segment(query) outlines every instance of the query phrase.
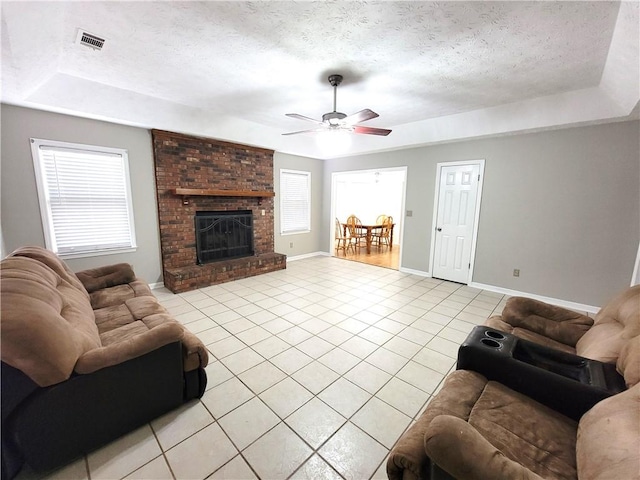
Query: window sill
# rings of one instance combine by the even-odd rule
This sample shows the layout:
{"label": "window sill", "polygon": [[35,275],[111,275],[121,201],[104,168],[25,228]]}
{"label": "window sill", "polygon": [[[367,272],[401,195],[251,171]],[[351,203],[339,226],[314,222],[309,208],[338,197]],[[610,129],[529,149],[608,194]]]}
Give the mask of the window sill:
{"label": "window sill", "polygon": [[92,257],[111,255],[119,254],[132,253],[137,251],[137,247],[135,246],[133,247],[124,248],[101,250],[97,251],[85,252],[58,254],[60,258],[67,259],[72,259]]}

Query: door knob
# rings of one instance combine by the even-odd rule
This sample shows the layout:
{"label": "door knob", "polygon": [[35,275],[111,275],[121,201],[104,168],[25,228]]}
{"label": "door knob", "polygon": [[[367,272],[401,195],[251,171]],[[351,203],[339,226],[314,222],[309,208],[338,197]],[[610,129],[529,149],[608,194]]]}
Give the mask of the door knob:
{"label": "door knob", "polygon": [[442,231],[442,228],[438,228],[436,229],[438,232]]}

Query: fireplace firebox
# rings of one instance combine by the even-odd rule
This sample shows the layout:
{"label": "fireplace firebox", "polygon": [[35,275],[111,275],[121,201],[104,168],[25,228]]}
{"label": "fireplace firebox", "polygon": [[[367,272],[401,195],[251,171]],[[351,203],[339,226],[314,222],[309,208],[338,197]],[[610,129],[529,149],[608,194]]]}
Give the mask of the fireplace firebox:
{"label": "fireplace firebox", "polygon": [[197,211],[195,217],[197,264],[201,264],[234,258],[250,256],[254,256],[253,216],[251,210],[238,210],[234,211]]}

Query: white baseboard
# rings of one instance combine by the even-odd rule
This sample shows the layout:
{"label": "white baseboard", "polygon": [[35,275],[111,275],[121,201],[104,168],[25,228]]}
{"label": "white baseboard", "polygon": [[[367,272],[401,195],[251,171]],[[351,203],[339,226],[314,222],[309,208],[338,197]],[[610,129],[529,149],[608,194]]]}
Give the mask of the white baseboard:
{"label": "white baseboard", "polygon": [[399,267],[399,271],[401,272],[419,276],[426,277],[431,277],[431,273],[429,272],[402,267]]}
{"label": "white baseboard", "polygon": [[600,309],[600,307],[583,304],[570,301],[523,292],[485,284],[475,282],[471,282],[468,286],[475,288],[494,292],[511,296],[520,296],[530,298],[554,305],[577,311],[592,313],[597,313]]}
{"label": "white baseboard", "polygon": [[300,260],[317,256],[327,256],[331,255],[327,252],[317,251],[318,252],[313,252],[311,253],[294,256],[289,257],[288,255],[287,257],[287,262],[292,261]]}
{"label": "white baseboard", "polygon": [[163,288],[164,287],[164,283],[162,282],[159,282],[155,283],[149,284],[149,286],[151,290]]}
{"label": "white baseboard", "polygon": [[[577,311],[592,313],[597,313],[600,309],[600,307],[539,295],[526,292],[513,290],[492,285],[475,282],[470,282],[470,287],[511,296],[520,296],[530,298],[554,305]],[[288,257],[287,262],[295,261],[318,256],[332,256],[329,252],[318,251],[311,253]],[[402,267],[398,270],[404,273],[431,278],[431,273],[424,271]],[[161,282],[159,283],[150,284],[151,289],[161,288],[165,285]]]}

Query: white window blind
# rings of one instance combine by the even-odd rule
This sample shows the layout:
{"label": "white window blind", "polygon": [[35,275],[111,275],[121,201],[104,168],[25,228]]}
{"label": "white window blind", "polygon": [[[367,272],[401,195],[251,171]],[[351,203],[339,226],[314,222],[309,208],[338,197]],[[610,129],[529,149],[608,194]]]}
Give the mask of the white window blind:
{"label": "white window blind", "polygon": [[310,205],[311,173],[307,172],[281,169],[280,172],[280,200],[281,210],[280,221],[282,234],[286,234],[306,232],[310,231]]}
{"label": "white window blind", "polygon": [[61,255],[89,255],[136,248],[128,169],[128,158],[126,150],[65,143],[45,140],[31,139],[42,218],[47,248]]}

